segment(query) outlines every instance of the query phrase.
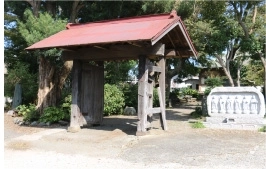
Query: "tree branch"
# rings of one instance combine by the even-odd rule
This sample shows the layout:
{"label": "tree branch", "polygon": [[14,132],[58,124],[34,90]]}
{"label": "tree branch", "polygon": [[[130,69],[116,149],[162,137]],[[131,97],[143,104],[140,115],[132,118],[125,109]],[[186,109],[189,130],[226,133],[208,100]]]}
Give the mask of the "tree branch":
{"label": "tree branch", "polygon": [[27,2],[32,6],[34,6],[33,0],[24,0]]}
{"label": "tree branch", "polygon": [[249,33],[247,28],[245,24],[243,23],[242,18],[242,12],[243,10],[241,5],[240,9],[240,13],[237,8],[236,3],[232,2],[231,3],[234,9],[234,13],[235,12],[237,16],[238,22],[242,28],[244,32],[246,40],[248,37],[249,39]]}
{"label": "tree branch", "polygon": [[265,58],[264,58],[262,53],[259,53],[259,56],[262,62],[264,67],[266,68],[266,62]]}
{"label": "tree branch", "polygon": [[249,32],[250,35],[253,31],[253,28],[256,20],[257,10],[257,6],[255,6],[253,15],[252,20],[253,25]]}

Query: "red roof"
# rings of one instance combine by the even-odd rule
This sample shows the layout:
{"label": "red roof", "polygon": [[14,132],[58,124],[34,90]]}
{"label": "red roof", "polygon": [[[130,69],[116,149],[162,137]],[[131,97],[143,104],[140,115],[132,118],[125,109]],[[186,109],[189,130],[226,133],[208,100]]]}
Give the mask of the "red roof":
{"label": "red roof", "polygon": [[172,12],[171,14],[152,15],[136,17],[102,21],[83,24],[68,24],[66,27],[67,29],[40,41],[27,48],[27,50],[36,49],[62,47],[64,48],[85,45],[113,43],[133,41],[150,41],[152,46],[172,29],[176,26],[179,26],[181,29],[187,42],[185,43],[190,45],[190,50],[193,51],[193,55],[196,57],[197,53],[182,22],[179,16]]}

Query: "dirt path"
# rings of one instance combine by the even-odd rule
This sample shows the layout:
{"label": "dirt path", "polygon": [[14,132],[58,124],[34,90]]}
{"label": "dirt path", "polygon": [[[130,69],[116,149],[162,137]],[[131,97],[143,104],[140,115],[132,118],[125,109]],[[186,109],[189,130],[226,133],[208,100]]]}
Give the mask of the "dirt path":
{"label": "dirt path", "polygon": [[181,107],[167,110],[167,117],[168,131],[163,131],[160,126],[159,119],[156,115],[152,124],[152,129],[149,135],[140,137],[135,136],[137,120],[135,116],[113,116],[104,118],[104,125],[90,128],[85,128],[77,133],[69,133],[63,128],[34,128],[22,127],[12,124],[12,118],[5,117],[5,129],[13,130],[20,135],[5,139],[5,161],[4,168],[8,169],[11,168],[60,168],[64,169],[69,168],[111,168],[120,169],[129,168],[133,169],[146,168],[157,169],[167,168],[171,169],[188,168],[219,168],[266,169],[266,134],[253,131],[246,131],[203,129],[193,129],[188,122],[190,117],[189,113],[195,109],[190,106]]}

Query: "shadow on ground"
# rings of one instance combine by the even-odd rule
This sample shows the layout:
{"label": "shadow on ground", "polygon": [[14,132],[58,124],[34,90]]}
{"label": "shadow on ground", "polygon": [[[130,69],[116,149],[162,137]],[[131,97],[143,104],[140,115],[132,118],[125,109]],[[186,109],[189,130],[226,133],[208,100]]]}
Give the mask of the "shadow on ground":
{"label": "shadow on ground", "polygon": [[[81,127],[83,128],[99,130],[112,131],[118,129],[128,135],[135,135],[137,130],[137,123],[138,121],[137,116],[113,115],[115,116],[107,116],[103,118],[103,120],[102,125],[95,126],[91,126]],[[193,104],[183,104],[175,105],[171,108],[166,109],[166,120],[173,121],[187,121],[191,118],[190,113],[194,110],[197,105]],[[32,129],[67,129],[69,125],[63,126],[59,124],[53,124],[50,126],[34,126],[24,125],[20,127],[22,127]],[[160,124],[160,118],[159,114],[154,114],[153,117],[152,124]],[[161,125],[152,125],[154,126],[150,129],[161,129]]]}
{"label": "shadow on ground", "polygon": [[[137,116],[129,116],[119,115],[117,116],[111,116],[105,117],[104,116],[102,125],[98,126],[94,126],[86,127],[83,128],[88,128],[98,130],[103,130],[112,131],[118,129],[127,134],[128,135],[135,135],[137,130],[137,123],[138,121]],[[178,105],[172,108],[166,109],[166,120],[183,122],[187,121],[191,118],[190,113],[195,110],[196,105],[182,104],[183,105]],[[159,114],[154,114],[152,120],[153,118],[152,123],[160,124],[160,118]],[[153,129],[162,129],[160,125],[152,125],[151,131]]]}

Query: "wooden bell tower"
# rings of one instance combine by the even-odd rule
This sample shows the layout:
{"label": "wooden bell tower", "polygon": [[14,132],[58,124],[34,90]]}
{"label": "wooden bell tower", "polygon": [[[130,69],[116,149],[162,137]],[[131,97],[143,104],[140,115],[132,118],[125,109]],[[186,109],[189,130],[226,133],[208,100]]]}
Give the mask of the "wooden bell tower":
{"label": "wooden bell tower", "polygon": [[[145,56],[139,56],[139,72],[138,95],[138,122],[136,135],[144,135],[147,133],[147,129],[150,128],[153,114],[158,113],[160,114],[160,119],[161,125],[164,130],[167,130],[166,118],[165,109],[165,58],[163,57],[159,57],[159,59],[154,62],[152,62]],[[153,91],[154,87],[157,88],[158,95],[160,104],[160,107],[153,107]]]}

